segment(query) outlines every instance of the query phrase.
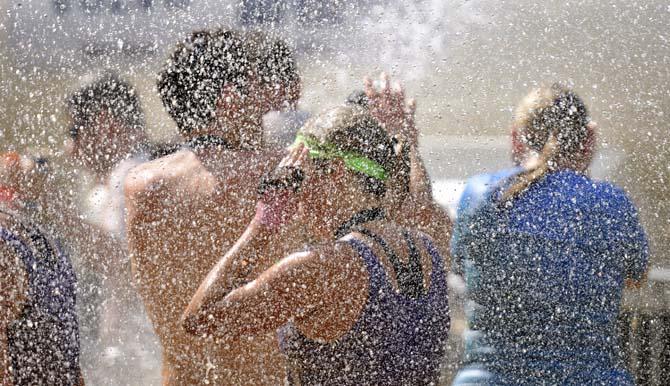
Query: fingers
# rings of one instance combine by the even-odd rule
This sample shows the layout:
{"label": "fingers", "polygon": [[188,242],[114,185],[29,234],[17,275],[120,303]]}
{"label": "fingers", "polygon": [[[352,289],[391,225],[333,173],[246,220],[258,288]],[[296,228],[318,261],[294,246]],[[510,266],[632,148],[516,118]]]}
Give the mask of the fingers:
{"label": "fingers", "polygon": [[282,158],[282,159],[278,165],[278,168],[285,167],[292,154],[293,150],[291,150],[291,152],[289,154]]}
{"label": "fingers", "polygon": [[295,166],[298,161],[303,153],[305,149],[305,145],[301,143],[293,149],[291,153],[289,163],[285,166]]}
{"label": "fingers", "polygon": [[307,159],[310,150],[305,147],[303,147],[299,153],[298,153],[292,166],[297,167],[301,167],[301,166]]}
{"label": "fingers", "polygon": [[374,96],[376,91],[372,80],[369,76],[365,76],[364,81],[364,91],[365,93],[369,98]]}
{"label": "fingers", "polygon": [[405,90],[402,84],[398,81],[397,80],[394,84],[394,88],[398,91],[396,92],[398,100],[405,100]]}
{"label": "fingers", "polygon": [[382,89],[381,91],[383,95],[390,96],[391,94],[390,76],[385,72],[382,72],[380,77],[382,82]]}
{"label": "fingers", "polygon": [[375,88],[375,83],[369,76],[365,76],[363,80],[365,94],[371,98],[380,98],[386,101],[387,103],[393,101],[399,102],[400,101],[404,101],[406,96],[404,87],[401,82],[397,81],[392,82],[390,77],[386,72],[382,72],[379,77],[380,79],[379,89]]}
{"label": "fingers", "polygon": [[413,119],[415,115],[417,106],[416,100],[413,98],[409,100],[407,104],[407,114]]}
{"label": "fingers", "polygon": [[304,147],[304,144],[300,143],[298,145],[294,146],[290,149],[288,154],[283,158],[282,159],[279,164],[278,167],[284,167],[292,165],[300,154],[300,153]]}

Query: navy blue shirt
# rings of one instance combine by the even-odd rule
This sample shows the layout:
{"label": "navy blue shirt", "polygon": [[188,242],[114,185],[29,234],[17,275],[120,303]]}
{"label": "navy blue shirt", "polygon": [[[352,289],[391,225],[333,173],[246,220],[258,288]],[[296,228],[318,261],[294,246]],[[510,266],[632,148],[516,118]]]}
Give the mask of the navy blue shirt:
{"label": "navy blue shirt", "polygon": [[58,241],[30,221],[15,213],[0,209],[0,216],[5,217],[0,226],[0,241],[13,248],[22,261],[28,282],[27,298],[19,318],[13,321],[7,328],[7,342],[13,385],[77,385],[80,379],[79,354],[79,331],[75,305],[76,276],[69,258]]}
{"label": "navy blue shirt", "polygon": [[[459,218],[471,215],[471,213],[501,181],[509,177],[522,171],[521,167],[505,169],[490,174],[486,173],[473,176],[468,179],[464,189],[460,197],[457,209],[457,218]],[[452,253],[452,272],[463,276],[462,267],[462,260]]]}
{"label": "navy blue shirt", "polygon": [[459,215],[452,240],[452,255],[461,262],[466,285],[466,312],[469,330],[466,339],[466,365],[479,364],[495,375],[497,384],[565,383],[568,379],[578,383],[578,379],[610,381],[621,374],[618,364],[618,346],[615,323],[619,310],[624,278],[640,279],[646,270],[648,255],[648,244],[633,204],[622,190],[608,183],[594,181],[573,171],[559,171],[544,176],[507,206],[497,203],[501,189],[491,189],[480,203]]}

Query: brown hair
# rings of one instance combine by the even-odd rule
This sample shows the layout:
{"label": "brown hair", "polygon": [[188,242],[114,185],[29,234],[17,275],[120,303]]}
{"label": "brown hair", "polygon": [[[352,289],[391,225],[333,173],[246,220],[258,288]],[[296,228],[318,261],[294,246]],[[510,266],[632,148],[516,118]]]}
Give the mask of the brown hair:
{"label": "brown hair", "polygon": [[72,138],[76,138],[82,130],[90,129],[91,124],[101,113],[106,112],[130,129],[144,132],[145,126],[145,115],[135,88],[116,73],[107,71],[98,79],[80,89],[68,97],[67,104],[70,114],[74,122],[69,133]]}
{"label": "brown hair", "polygon": [[218,99],[226,85],[234,85],[240,93],[246,94],[250,74],[252,68],[245,51],[242,38],[238,32],[220,28],[211,30],[196,31],[183,41],[177,44],[158,76],[157,87],[164,106],[177,125],[182,134],[206,127],[215,119]]}
{"label": "brown hair", "polygon": [[368,192],[380,197],[385,195],[390,184],[394,184],[400,191],[407,191],[409,184],[409,157],[404,144],[398,142],[394,137],[390,137],[373,116],[363,107],[351,105],[343,105],[326,111],[311,119],[299,130],[299,134],[313,139],[322,144],[332,144],[341,152],[355,152],[376,162],[386,170],[389,179],[383,181],[358,172],[354,172],[359,178]]}
{"label": "brown hair", "polygon": [[589,119],[587,109],[582,99],[569,88],[559,83],[555,83],[548,87],[544,86],[531,91],[522,101],[517,108],[515,114],[515,127],[519,127],[520,140],[531,150],[539,153],[539,159],[536,165],[522,172],[512,179],[511,183],[503,192],[501,199],[502,204],[509,202],[524,192],[536,181],[565,162],[573,158],[584,148],[589,136],[587,126]]}

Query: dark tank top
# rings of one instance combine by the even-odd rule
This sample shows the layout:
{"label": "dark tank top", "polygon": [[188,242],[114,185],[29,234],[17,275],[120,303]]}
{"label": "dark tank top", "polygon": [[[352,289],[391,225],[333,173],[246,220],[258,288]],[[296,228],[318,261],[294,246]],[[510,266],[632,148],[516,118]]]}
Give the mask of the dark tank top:
{"label": "dark tank top", "polygon": [[446,276],[443,260],[438,251],[427,238],[421,239],[432,259],[431,285],[428,291],[417,296],[409,296],[395,290],[378,258],[369,246],[355,238],[348,241],[364,261],[369,275],[369,292],[367,302],[359,318],[351,330],[334,342],[320,342],[307,338],[291,322],[278,330],[281,351],[287,356],[290,385],[432,385],[438,382],[440,365],[444,357],[450,324]]}
{"label": "dark tank top", "polygon": [[79,365],[79,333],[75,305],[76,277],[70,261],[57,240],[47,236],[47,233],[25,218],[13,212],[1,208],[0,213],[3,219],[0,223],[0,239],[15,250],[21,261],[27,275],[28,287],[27,298],[19,318],[7,327],[8,351],[14,385],[75,385],[79,383],[80,372]]}

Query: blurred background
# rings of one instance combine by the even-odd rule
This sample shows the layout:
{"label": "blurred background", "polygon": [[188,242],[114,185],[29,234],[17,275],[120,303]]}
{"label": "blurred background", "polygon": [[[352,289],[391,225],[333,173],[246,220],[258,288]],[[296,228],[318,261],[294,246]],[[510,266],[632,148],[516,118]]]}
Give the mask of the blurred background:
{"label": "blurred background", "polygon": [[[670,135],[667,125],[670,107],[670,3],[658,0],[531,1],[467,0],[302,0],[282,1],[260,0],[0,0],[0,137],[3,149],[43,148],[56,162],[64,162],[63,146],[68,125],[64,102],[67,95],[105,69],[114,69],[137,86],[147,115],[147,126],[153,141],[168,141],[176,136],[175,126],[164,111],[155,89],[155,75],[176,42],[194,29],[221,26],[268,29],[280,33],[296,50],[304,87],[300,108],[313,113],[343,101],[352,90],[362,87],[362,77],[385,71],[401,82],[418,103],[417,122],[422,132],[421,147],[439,202],[453,209],[467,176],[511,166],[508,132],[513,108],[532,86],[557,81],[569,82],[583,96],[599,126],[599,151],[592,172],[595,177],[618,183],[634,198],[652,243],[650,285],[626,296],[621,335],[627,345],[626,358],[642,384],[668,384],[670,375],[670,295],[670,229]],[[457,316],[454,325],[455,338],[463,326]],[[458,339],[451,350],[458,356]]]}

